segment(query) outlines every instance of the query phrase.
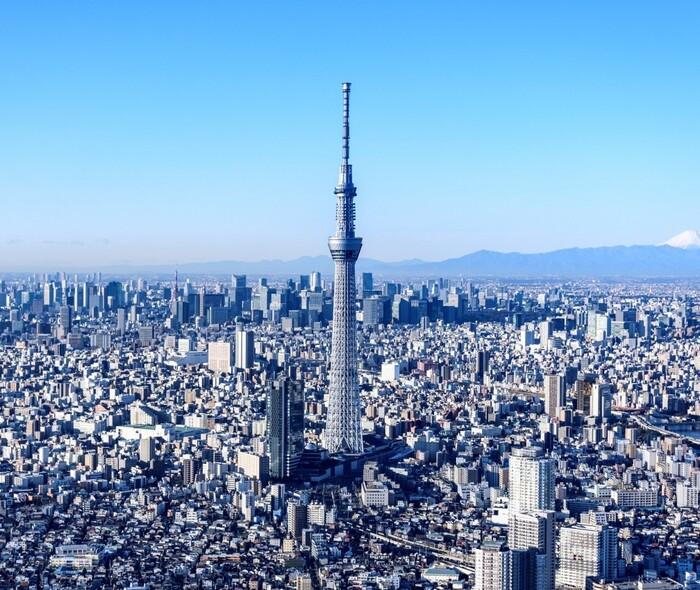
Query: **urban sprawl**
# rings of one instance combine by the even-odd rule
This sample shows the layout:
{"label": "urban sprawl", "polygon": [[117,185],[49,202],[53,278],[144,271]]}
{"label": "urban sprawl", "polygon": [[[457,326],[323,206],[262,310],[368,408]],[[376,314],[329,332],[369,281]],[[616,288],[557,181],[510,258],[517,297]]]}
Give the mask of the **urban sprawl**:
{"label": "urban sprawl", "polygon": [[324,446],[330,371],[332,283],[316,272],[290,281],[190,279],[116,281],[94,275],[13,278],[0,282],[0,588],[244,588],[248,589],[555,588],[636,589],[698,588],[700,473],[700,341],[697,323],[699,290],[691,284],[573,282],[564,284],[448,280],[380,281],[363,272],[356,291],[357,365],[364,447],[361,454],[329,453]]}

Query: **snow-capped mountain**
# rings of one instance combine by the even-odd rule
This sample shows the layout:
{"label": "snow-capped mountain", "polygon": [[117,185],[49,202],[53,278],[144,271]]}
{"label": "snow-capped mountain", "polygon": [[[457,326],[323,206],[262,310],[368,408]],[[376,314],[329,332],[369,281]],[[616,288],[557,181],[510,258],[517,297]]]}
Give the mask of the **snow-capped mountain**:
{"label": "snow-capped mountain", "polygon": [[662,244],[676,248],[687,249],[696,248],[700,248],[700,234],[695,230],[686,230],[674,236]]}

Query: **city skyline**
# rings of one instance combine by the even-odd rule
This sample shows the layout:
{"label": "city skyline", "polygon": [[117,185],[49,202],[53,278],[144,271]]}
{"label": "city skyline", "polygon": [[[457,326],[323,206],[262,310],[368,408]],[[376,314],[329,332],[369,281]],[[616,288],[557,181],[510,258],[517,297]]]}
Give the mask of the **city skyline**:
{"label": "city skyline", "polygon": [[700,146],[700,4],[507,2],[496,6],[465,2],[297,3],[75,2],[1,7],[0,68],[7,83],[0,97],[0,189],[4,227],[0,247],[0,589],[109,590],[700,590],[700,214],[697,157]]}
{"label": "city skyline", "polygon": [[[501,13],[485,7],[446,4],[442,13],[411,3],[359,6],[343,15],[357,39],[350,52],[333,38],[338,7],[309,4],[294,12],[307,16],[290,28],[291,9],[281,5],[274,11],[217,5],[208,9],[154,3],[146,13],[128,2],[117,7],[77,5],[45,8],[39,16],[18,5],[5,9],[0,54],[10,84],[0,100],[3,140],[0,144],[0,188],[9,225],[0,244],[5,270],[87,269],[118,264],[171,264],[222,259],[256,260],[321,254],[333,205],[326,191],[337,153],[332,89],[346,77],[362,89],[354,141],[360,148],[361,223],[368,243],[367,258],[397,260],[416,257],[438,260],[478,250],[541,252],[567,247],[661,242],[700,220],[696,196],[700,185],[695,169],[700,121],[694,105],[698,94],[697,5],[682,2],[672,9],[628,3],[588,5],[585,10],[545,3],[535,8],[510,5]],[[267,230],[263,241],[252,220],[257,217]],[[157,26],[170,34],[151,36]]]}

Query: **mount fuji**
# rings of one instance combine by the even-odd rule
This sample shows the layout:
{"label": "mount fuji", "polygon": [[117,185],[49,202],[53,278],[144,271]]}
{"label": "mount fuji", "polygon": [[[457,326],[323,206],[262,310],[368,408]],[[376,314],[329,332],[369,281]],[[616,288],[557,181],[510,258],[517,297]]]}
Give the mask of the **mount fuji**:
{"label": "mount fuji", "polygon": [[691,249],[700,248],[700,234],[695,230],[688,229],[674,236],[667,241],[659,245],[665,245],[682,249]]}

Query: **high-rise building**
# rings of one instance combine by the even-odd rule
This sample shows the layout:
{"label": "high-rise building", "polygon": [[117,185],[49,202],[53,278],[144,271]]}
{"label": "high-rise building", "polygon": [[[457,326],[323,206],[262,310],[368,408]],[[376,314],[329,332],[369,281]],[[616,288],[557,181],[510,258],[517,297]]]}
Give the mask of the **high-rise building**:
{"label": "high-rise building", "polygon": [[329,405],[324,436],[325,447],[332,453],[361,453],[363,449],[361,422],[361,407],[359,393],[357,366],[355,294],[355,264],[361,250],[362,240],[355,235],[355,202],[356,191],[352,177],[352,167],[349,161],[349,110],[350,82],[342,85],[344,110],[342,157],[338,184],[335,189],[336,201],[336,234],[329,238],[329,248],[335,264],[334,285],[332,342],[329,393]]}
{"label": "high-rise building", "polygon": [[550,416],[554,417],[558,415],[560,409],[566,405],[564,376],[555,374],[544,375],[544,399],[545,413]]}
{"label": "high-rise building", "polygon": [[282,480],[290,477],[298,465],[304,446],[304,400],[302,383],[288,378],[282,378],[273,383],[268,392],[267,403],[267,414],[268,448],[270,476],[275,479]]}
{"label": "high-rise building", "polygon": [[512,552],[512,568],[513,590],[532,588],[547,590],[554,590],[555,554],[555,537],[554,504],[555,494],[554,461],[544,456],[542,449],[538,447],[514,448],[509,459],[509,503],[508,542]]}
{"label": "high-rise building", "polygon": [[230,342],[221,341],[223,342],[210,342],[208,345],[208,366],[209,370],[219,373],[230,373],[232,370],[233,362],[232,347]]}
{"label": "high-rise building", "polygon": [[511,586],[510,553],[508,549],[503,543],[491,541],[483,542],[481,547],[475,550],[475,579],[474,590],[510,590]]}
{"label": "high-rise building", "polygon": [[206,317],[205,300],[206,302],[206,289],[205,285],[202,285],[200,291],[199,296],[198,315],[203,321]]}
{"label": "high-rise building", "polygon": [[139,460],[144,463],[148,463],[155,458],[155,442],[154,438],[149,436],[140,439],[139,444]]}
{"label": "high-rise building", "polygon": [[509,461],[509,510],[510,514],[549,510],[553,510],[555,494],[554,483],[554,461],[544,456],[541,448],[537,447],[513,448]]}
{"label": "high-rise building", "polygon": [[534,587],[540,590],[553,590],[555,578],[555,513],[551,510],[525,513],[514,513],[509,516],[508,545],[512,552],[512,578],[513,590],[526,590]]}
{"label": "high-rise building", "polygon": [[49,281],[44,284],[44,293],[43,297],[44,306],[51,306],[55,301],[56,292],[55,285]]}
{"label": "high-rise building", "polygon": [[139,340],[142,346],[150,346],[154,340],[155,336],[154,326],[149,325],[147,326],[140,326],[138,329]]}
{"label": "high-rise building", "polygon": [[477,381],[483,384],[485,375],[488,373],[489,361],[489,351],[485,350],[480,350],[477,354],[476,371]]}
{"label": "high-rise building", "polygon": [[321,273],[317,271],[311,273],[310,278],[310,289],[313,291],[321,291]]}
{"label": "high-rise building", "polygon": [[79,287],[78,276],[77,273],[74,277],[73,302],[72,300],[74,311],[77,315],[80,309]]}
{"label": "high-rise building", "polygon": [[593,386],[593,382],[589,379],[577,379],[574,385],[574,395],[576,403],[576,410],[587,415],[590,414],[591,408],[591,399]]}
{"label": "high-rise building", "polygon": [[247,286],[247,275],[232,275],[232,292],[231,294],[233,302],[236,308],[237,313],[241,313],[245,303],[250,298],[249,295],[250,290]]}
{"label": "high-rise building", "polygon": [[117,309],[117,330],[121,336],[125,334],[126,328],[126,309],[122,307]]}
{"label": "high-rise building", "polygon": [[287,531],[297,539],[301,538],[302,531],[307,525],[307,506],[298,501],[290,500],[287,505]]}
{"label": "high-rise building", "polygon": [[191,457],[184,457],[182,460],[182,480],[184,485],[190,485],[195,482],[199,469],[199,461]]}
{"label": "high-rise building", "polygon": [[93,290],[93,286],[87,281],[83,283],[82,293],[82,297],[81,308],[88,308],[90,305],[90,295]]}
{"label": "high-rise building", "polygon": [[256,453],[245,451],[239,449],[237,453],[237,464],[240,471],[247,476],[261,481],[265,486],[269,477],[269,457],[266,455],[261,455]]}
{"label": "high-rise building", "polygon": [[618,558],[617,547],[617,530],[613,527],[603,524],[593,524],[589,522],[561,528],[560,533],[559,556],[559,567],[557,571],[557,585],[586,590],[588,578],[598,579],[613,580],[617,577],[617,562]]}
{"label": "high-rise building", "polygon": [[73,312],[72,308],[67,305],[62,305],[59,310],[59,323],[66,333],[70,332],[72,329],[72,318]]}
{"label": "high-rise building", "polygon": [[177,317],[178,313],[178,274],[177,269],[175,272],[174,283],[172,287],[170,307],[171,315]]}
{"label": "high-rise building", "polygon": [[373,290],[373,276],[371,272],[362,272],[362,296],[365,297],[371,295]]}
{"label": "high-rise building", "polygon": [[239,327],[236,332],[235,361],[236,359],[236,369],[248,369],[253,366],[254,356],[254,333],[250,330],[246,330],[241,327]]}
{"label": "high-rise building", "polygon": [[384,315],[385,303],[386,299],[379,296],[371,296],[363,299],[363,323],[367,326],[375,326],[384,323],[385,320]]}
{"label": "high-rise building", "polygon": [[602,419],[611,417],[611,400],[612,396],[610,384],[608,384],[595,383],[592,387],[590,406],[590,416]]}

